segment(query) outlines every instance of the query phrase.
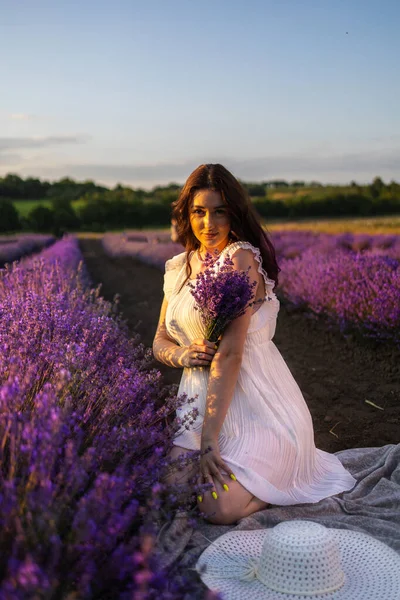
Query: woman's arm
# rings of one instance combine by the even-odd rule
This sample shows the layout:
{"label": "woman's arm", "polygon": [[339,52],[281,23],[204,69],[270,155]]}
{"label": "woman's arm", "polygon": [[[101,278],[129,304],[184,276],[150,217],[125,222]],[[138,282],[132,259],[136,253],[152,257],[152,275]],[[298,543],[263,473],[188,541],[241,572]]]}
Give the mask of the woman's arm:
{"label": "woman's arm", "polygon": [[179,346],[168,334],[165,323],[165,317],[168,304],[165,296],[161,308],[159,322],[153,342],[153,354],[156,359],[168,366],[180,368],[189,367],[209,367],[216,351],[216,344],[200,338],[193,340],[189,346]]}
{"label": "woman's arm", "polygon": [[[218,436],[231,402],[241,364],[244,344],[253,310],[250,306],[243,315],[230,323],[224,332],[218,349],[211,364],[208,385],[205,414],[202,431],[202,446],[212,445],[218,440]],[[258,274],[257,265],[252,251],[242,248],[236,252],[233,258],[234,268],[238,270],[245,270],[250,266],[249,275],[250,281],[257,281],[257,285],[253,289],[254,297],[256,297],[258,285]]]}
{"label": "woman's arm", "polygon": [[181,347],[169,337],[165,324],[165,317],[168,303],[164,295],[164,297],[161,308],[159,320],[155,336],[153,342],[152,348],[155,359],[171,367],[182,368],[186,365],[183,364],[183,359],[187,349],[185,347]]}

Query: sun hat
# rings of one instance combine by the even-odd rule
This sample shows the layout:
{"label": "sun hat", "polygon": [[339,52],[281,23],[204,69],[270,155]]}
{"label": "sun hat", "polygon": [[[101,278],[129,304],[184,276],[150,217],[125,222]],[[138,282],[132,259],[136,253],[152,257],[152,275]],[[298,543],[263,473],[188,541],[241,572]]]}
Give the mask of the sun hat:
{"label": "sun hat", "polygon": [[267,529],[232,531],[223,535],[209,545],[197,561],[195,569],[207,587],[219,593],[224,600],[308,600],[400,600],[400,555],[387,545],[367,534],[357,531],[328,528],[318,523],[305,520],[289,520]]}

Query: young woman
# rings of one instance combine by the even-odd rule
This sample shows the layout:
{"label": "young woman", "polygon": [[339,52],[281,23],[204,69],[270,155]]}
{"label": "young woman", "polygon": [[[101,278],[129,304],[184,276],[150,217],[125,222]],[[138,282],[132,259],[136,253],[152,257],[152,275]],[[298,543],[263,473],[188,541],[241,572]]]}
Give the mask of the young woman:
{"label": "young woman", "polygon": [[[173,457],[190,450],[212,448],[200,458],[200,481],[213,483],[213,488],[197,499],[199,507],[212,523],[230,524],[271,504],[288,505],[311,503],[352,488],[356,482],[336,456],[315,448],[312,419],[300,389],[273,341],[280,303],[272,289],[278,284],[278,267],[273,246],[262,226],[245,190],[233,175],[220,164],[205,164],[199,166],[189,177],[172,209],[179,237],[186,250],[167,261],[164,279],[164,294],[158,326],[153,344],[153,352],[156,359],[172,367],[184,368],[178,394],[186,393],[189,399],[197,396],[195,403],[183,406],[177,413],[182,417],[196,405],[199,415],[189,430],[182,427],[174,441]],[[224,256],[229,255],[238,271],[249,268],[250,281],[256,281],[254,304],[228,326],[221,339],[218,347],[204,339],[204,329],[188,284],[204,269],[203,261],[207,251],[216,255],[216,270],[222,265]],[[183,475],[187,478],[193,475],[192,467]]]}

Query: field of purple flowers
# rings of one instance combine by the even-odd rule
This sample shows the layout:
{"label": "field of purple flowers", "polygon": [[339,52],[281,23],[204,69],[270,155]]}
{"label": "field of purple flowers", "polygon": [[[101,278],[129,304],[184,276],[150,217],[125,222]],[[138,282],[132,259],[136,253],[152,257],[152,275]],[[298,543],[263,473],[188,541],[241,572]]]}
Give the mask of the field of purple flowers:
{"label": "field of purple flowers", "polygon": [[[279,284],[276,291],[280,299],[299,309],[307,311],[312,315],[323,317],[334,327],[338,327],[342,333],[357,331],[362,335],[376,340],[387,341],[400,345],[400,235],[347,233],[335,235],[308,231],[274,231],[269,234],[275,246],[280,267]],[[125,234],[106,234],[103,239],[103,247],[109,256],[134,256],[147,263],[163,269],[167,259],[184,250],[180,244],[172,243],[167,232],[137,233],[132,232]]]}
{"label": "field of purple flowers", "polygon": [[8,265],[0,273],[0,547],[2,556],[0,572],[0,598],[24,600],[38,598],[71,600],[99,598],[133,599],[146,598],[181,598],[183,586],[189,592],[191,586],[176,573],[163,571],[156,543],[157,531],[179,506],[188,507],[197,493],[175,485],[173,490],[161,482],[169,470],[180,466],[165,459],[177,425],[168,418],[181,401],[162,385],[160,372],[149,368],[151,352],[128,334],[125,323],[114,314],[113,305],[100,296],[98,287],[93,290],[75,237],[67,236],[37,256]]}
{"label": "field of purple flowers", "polygon": [[24,256],[40,251],[44,248],[50,246],[55,240],[54,236],[42,234],[19,234],[15,235],[4,235],[0,236],[0,269],[8,262],[12,262],[19,259]]}

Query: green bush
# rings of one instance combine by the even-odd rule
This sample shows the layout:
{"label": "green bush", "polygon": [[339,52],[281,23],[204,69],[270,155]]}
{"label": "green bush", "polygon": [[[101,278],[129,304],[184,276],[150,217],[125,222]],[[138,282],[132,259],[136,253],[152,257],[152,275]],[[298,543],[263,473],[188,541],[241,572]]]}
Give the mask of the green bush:
{"label": "green bush", "polygon": [[71,206],[69,208],[63,207],[58,208],[53,211],[53,218],[54,222],[53,229],[53,233],[58,237],[62,237],[63,234],[68,231],[74,231],[80,229],[80,221]]}
{"label": "green bush", "polygon": [[[75,230],[104,231],[111,229],[154,227],[166,227],[170,224],[171,204],[178,196],[181,186],[175,183],[165,186],[155,186],[152,190],[134,189],[118,184],[112,189],[96,185],[93,181],[77,182],[67,177],[51,184],[31,178],[24,180],[17,175],[10,174],[0,180],[0,201],[2,205],[0,216],[0,232],[22,229],[26,231],[51,232],[59,236],[65,231]],[[266,219],[294,219],[352,217],[400,213],[400,184],[394,181],[385,184],[380,177],[375,177],[370,185],[360,185],[353,181],[347,186],[324,185],[314,182],[294,181],[290,184],[283,180],[264,181],[259,183],[241,182],[251,198],[259,215]],[[51,202],[51,208],[39,207],[31,210],[27,217],[18,217],[18,213],[11,203],[17,199],[33,199],[38,196]],[[76,200],[79,205],[74,208],[70,202]]]}
{"label": "green bush", "polygon": [[30,211],[27,218],[30,225],[30,228],[34,231],[42,233],[49,233],[53,231],[54,223],[54,212],[52,209],[39,205]]}
{"label": "green bush", "polygon": [[10,231],[15,231],[21,228],[18,211],[10,200],[5,200],[0,198],[0,232],[4,233]]}

